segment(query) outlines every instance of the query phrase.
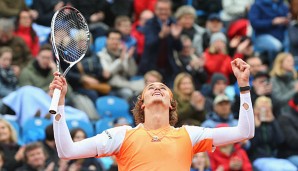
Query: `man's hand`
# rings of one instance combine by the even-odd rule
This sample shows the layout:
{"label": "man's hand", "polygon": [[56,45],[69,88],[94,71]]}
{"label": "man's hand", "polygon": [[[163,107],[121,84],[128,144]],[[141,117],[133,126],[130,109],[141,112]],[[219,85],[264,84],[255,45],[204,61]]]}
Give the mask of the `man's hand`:
{"label": "man's hand", "polygon": [[53,75],[54,75],[54,78],[52,82],[50,83],[49,88],[49,92],[50,96],[52,96],[54,91],[55,88],[56,90],[56,88],[60,90],[61,90],[60,98],[59,101],[58,105],[64,105],[65,100],[65,96],[67,92],[67,83],[65,78],[61,76],[60,77],[60,73],[56,71]]}
{"label": "man's hand", "polygon": [[231,62],[232,69],[234,73],[234,74],[237,79],[238,84],[240,87],[249,86],[250,67],[248,64],[241,59],[239,57]]}

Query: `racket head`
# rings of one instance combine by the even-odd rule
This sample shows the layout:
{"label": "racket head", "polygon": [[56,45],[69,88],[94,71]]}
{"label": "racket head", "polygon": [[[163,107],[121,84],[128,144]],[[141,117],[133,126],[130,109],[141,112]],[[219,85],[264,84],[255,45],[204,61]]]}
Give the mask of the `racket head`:
{"label": "racket head", "polygon": [[82,59],[87,51],[89,43],[90,38],[90,34],[87,22],[83,16],[75,7],[65,6],[55,12],[54,16],[52,17],[51,26],[51,41],[56,58],[57,62],[60,62],[60,57],[66,62],[70,64],[76,63]]}

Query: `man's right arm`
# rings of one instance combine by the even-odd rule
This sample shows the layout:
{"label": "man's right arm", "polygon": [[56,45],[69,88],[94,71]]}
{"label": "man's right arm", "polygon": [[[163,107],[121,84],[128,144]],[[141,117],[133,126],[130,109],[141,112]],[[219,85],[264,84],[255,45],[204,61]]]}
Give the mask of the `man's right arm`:
{"label": "man's right arm", "polygon": [[54,134],[56,146],[58,153],[59,157],[65,159],[70,159],[85,158],[99,156],[97,157],[109,156],[114,154],[119,151],[123,141],[125,137],[126,130],[130,128],[129,126],[118,127],[107,130],[102,133],[90,138],[88,138],[78,142],[73,142],[68,127],[66,123],[64,112],[64,106],[59,106],[58,111],[56,115],[53,123],[54,129]]}

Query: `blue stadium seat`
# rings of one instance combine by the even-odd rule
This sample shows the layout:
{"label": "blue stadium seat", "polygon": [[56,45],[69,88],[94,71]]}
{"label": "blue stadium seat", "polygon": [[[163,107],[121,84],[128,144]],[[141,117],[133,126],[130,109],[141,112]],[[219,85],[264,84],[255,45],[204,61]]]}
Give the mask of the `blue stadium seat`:
{"label": "blue stadium seat", "polygon": [[83,129],[86,133],[88,138],[89,137],[94,136],[94,129],[92,124],[84,121],[78,120],[67,120],[66,122],[68,126],[69,130],[76,128],[79,128]]}
{"label": "blue stadium seat", "polygon": [[27,144],[32,142],[44,140],[45,138],[45,131],[46,127],[52,123],[51,120],[43,118],[29,118],[25,123],[22,128],[22,139],[24,144]]}
{"label": "blue stadium seat", "polygon": [[113,123],[114,119],[112,118],[101,118],[103,119],[99,119],[96,123],[95,121],[95,134],[99,134],[103,132],[105,130],[113,127]]}
{"label": "blue stadium seat", "polygon": [[110,117],[114,118],[123,117],[129,116],[129,105],[127,101],[126,100],[119,97],[108,95],[107,96],[103,96],[98,98],[96,101],[96,108],[101,118]]}

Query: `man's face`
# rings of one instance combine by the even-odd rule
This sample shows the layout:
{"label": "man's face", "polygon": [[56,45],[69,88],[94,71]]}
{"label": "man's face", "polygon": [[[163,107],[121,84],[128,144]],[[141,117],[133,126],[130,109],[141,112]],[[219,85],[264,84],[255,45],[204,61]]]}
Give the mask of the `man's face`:
{"label": "man's face", "polygon": [[130,35],[131,31],[131,22],[129,21],[123,21],[120,23],[119,24],[116,29],[120,31],[123,35]]}
{"label": "man's face", "polygon": [[223,27],[223,23],[221,21],[217,20],[208,20],[206,23],[206,28],[212,32],[210,33],[220,32]]}
{"label": "man's face", "polygon": [[194,16],[190,14],[186,14],[186,15],[181,16],[179,20],[178,21],[178,22],[182,27],[186,29],[190,29],[193,25],[195,21],[195,17]]}
{"label": "man's face", "polygon": [[224,102],[220,102],[214,105],[214,110],[217,115],[223,118],[227,118],[231,112],[231,103],[228,101],[222,101]]}
{"label": "man's face", "polygon": [[42,50],[42,52],[41,50],[37,56],[37,60],[39,65],[42,69],[47,69],[51,66],[50,65],[53,61],[53,55],[51,50]]}
{"label": "man's face", "polygon": [[224,92],[227,86],[227,83],[223,80],[219,80],[214,84],[213,91],[214,96],[215,95],[224,94]]}
{"label": "man's face", "polygon": [[42,148],[37,148],[27,152],[27,154],[25,154],[27,157],[27,163],[34,168],[42,167],[45,163],[46,159],[46,157]]}
{"label": "man's face", "polygon": [[121,41],[121,35],[118,33],[110,33],[108,37],[107,38],[106,45],[108,50],[114,51],[118,51],[120,47]]}
{"label": "man's face", "polygon": [[156,5],[155,10],[155,14],[157,17],[158,18],[162,21],[165,22],[171,15],[171,4],[168,2],[157,2]]}
{"label": "man's face", "polygon": [[169,107],[170,105],[170,100],[171,100],[173,95],[172,94],[169,88],[165,85],[161,83],[157,82],[153,83],[152,83],[145,87],[145,88],[142,94],[142,97],[144,101],[144,106],[147,107],[151,106],[152,105],[160,104],[166,107]]}
{"label": "man's face", "polygon": [[262,71],[262,63],[260,59],[258,58],[250,58],[252,59],[248,59],[247,62],[250,66],[250,71],[252,75],[255,75],[257,72]]}
{"label": "man's face", "polygon": [[9,30],[5,32],[1,30],[0,31],[0,42],[4,44],[10,41],[13,37],[13,30]]}

